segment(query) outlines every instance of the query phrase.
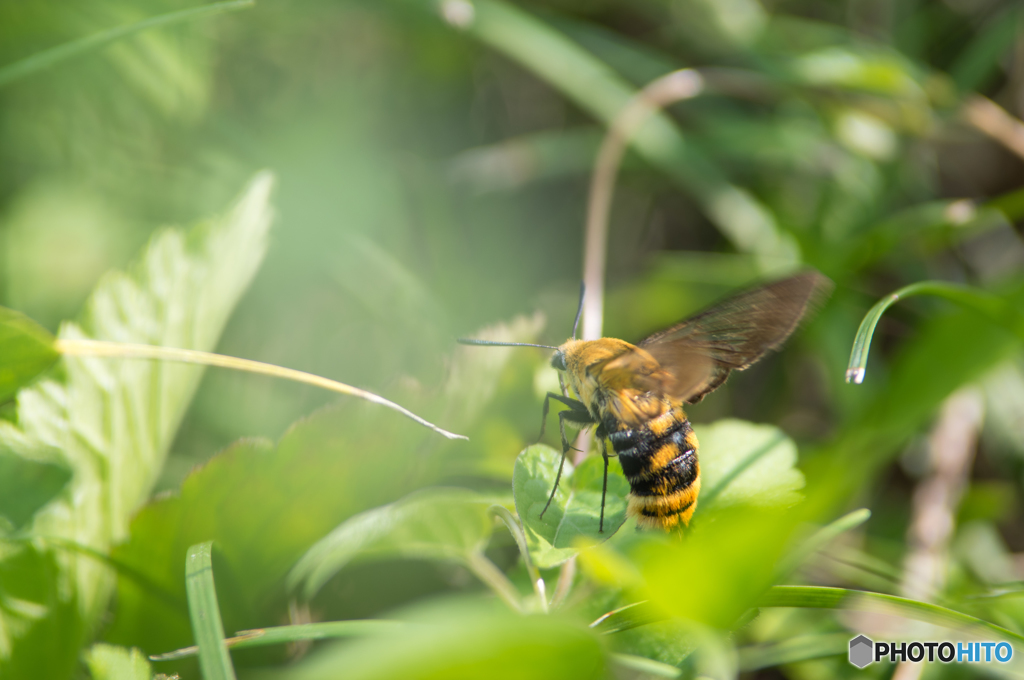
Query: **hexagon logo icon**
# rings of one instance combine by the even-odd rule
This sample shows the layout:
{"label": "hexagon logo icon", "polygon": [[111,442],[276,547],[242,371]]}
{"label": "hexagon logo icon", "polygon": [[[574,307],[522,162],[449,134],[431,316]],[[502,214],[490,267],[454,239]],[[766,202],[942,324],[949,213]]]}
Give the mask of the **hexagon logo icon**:
{"label": "hexagon logo icon", "polygon": [[873,641],[863,635],[859,635],[849,641],[849,662],[853,665],[861,669],[873,662]]}

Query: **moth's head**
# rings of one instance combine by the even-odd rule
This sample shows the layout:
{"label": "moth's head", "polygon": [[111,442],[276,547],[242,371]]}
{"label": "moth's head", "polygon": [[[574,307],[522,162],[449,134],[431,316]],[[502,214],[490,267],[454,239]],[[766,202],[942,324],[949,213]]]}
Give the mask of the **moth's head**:
{"label": "moth's head", "polygon": [[586,341],[573,339],[568,340],[556,349],[550,360],[551,367],[561,371],[568,371],[576,362],[580,352],[586,345],[591,344]]}
{"label": "moth's head", "polygon": [[564,349],[559,348],[552,356],[550,360],[550,365],[557,370],[561,371],[565,371],[567,368]]}

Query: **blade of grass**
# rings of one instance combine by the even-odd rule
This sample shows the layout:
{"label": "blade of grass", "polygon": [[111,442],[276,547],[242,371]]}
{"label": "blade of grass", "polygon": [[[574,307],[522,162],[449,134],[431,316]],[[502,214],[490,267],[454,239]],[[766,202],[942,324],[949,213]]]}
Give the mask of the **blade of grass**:
{"label": "blade of grass", "polygon": [[845,655],[848,650],[850,636],[847,632],[821,635],[806,635],[771,644],[743,647],[738,650],[740,670],[748,671],[838,655]]}
{"label": "blade of grass", "polygon": [[855,337],[845,380],[859,385],[864,379],[870,346],[874,331],[881,317],[888,308],[898,301],[915,295],[928,294],[945,298],[980,313],[1024,339],[1024,316],[1009,306],[998,296],[988,292],[950,283],[935,281],[925,281],[906,286],[885,297],[873,306],[865,316],[860,325]]}
{"label": "blade of grass", "polygon": [[522,527],[514,516],[502,505],[493,505],[489,509],[489,513],[501,520],[511,533],[516,542],[524,562],[524,564],[543,612],[547,614],[548,606],[545,584],[531,558],[525,534]]}
{"label": "blade of grass", "polygon": [[191,623],[197,644],[200,666],[204,680],[235,680],[235,675],[228,650],[224,642],[225,637],[216,595],[212,565],[212,540],[189,547],[186,559],[186,587]]}
{"label": "blade of grass", "polygon": [[872,592],[830,587],[804,586],[773,586],[758,604],[762,607],[790,607],[857,610],[887,613],[954,629],[971,629],[997,634],[1000,638],[1024,644],[1024,636],[997,625],[969,615],[937,605],[895,596]]}
{"label": "blade of grass", "polygon": [[447,438],[469,440],[464,436],[449,432],[436,426],[399,405],[371,392],[305,372],[256,361],[221,355],[203,351],[145,345],[93,340],[63,338],[56,341],[56,348],[62,355],[173,361],[220,367],[272,376],[312,385],[365,400],[392,409]]}
{"label": "blade of grass", "polygon": [[860,525],[867,521],[871,515],[871,511],[866,508],[861,508],[845,515],[818,530],[780,563],[777,573],[780,577],[787,575],[793,571],[807,558],[831,542],[835,537]]}
{"label": "blade of grass", "polygon": [[0,88],[17,80],[70,59],[99,49],[119,40],[149,29],[170,25],[203,17],[254,6],[254,0],[229,0],[199,7],[176,11],[151,17],[131,24],[123,25],[65,43],[35,54],[0,68]]}
{"label": "blade of grass", "polygon": [[642,675],[670,678],[675,678],[680,677],[682,671],[677,667],[658,661],[644,657],[629,654],[617,653],[613,653],[611,656],[613,662],[617,665],[627,670],[637,672]]}
{"label": "blade of grass", "polygon": [[478,578],[491,588],[491,590],[515,612],[523,612],[524,608],[519,594],[514,585],[502,571],[482,553],[476,552],[470,554],[464,565]]}
{"label": "blade of grass", "polygon": [[[240,631],[233,637],[223,640],[226,647],[239,649],[303,641],[362,636],[407,625],[405,622],[386,620],[350,620],[291,625]],[[195,656],[199,651],[196,645],[148,657],[153,661],[168,661]]]}

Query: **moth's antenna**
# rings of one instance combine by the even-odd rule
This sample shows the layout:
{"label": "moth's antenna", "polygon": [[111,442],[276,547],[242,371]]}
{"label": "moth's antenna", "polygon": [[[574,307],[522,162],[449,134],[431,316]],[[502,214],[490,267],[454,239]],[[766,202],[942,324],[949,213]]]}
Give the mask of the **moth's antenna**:
{"label": "moth's antenna", "polygon": [[580,321],[583,309],[583,305],[585,290],[585,282],[581,281],[579,301],[578,308],[573,328],[572,337],[575,341],[578,327]]}
{"label": "moth's antenna", "polygon": [[487,346],[519,346],[534,347],[550,349],[558,349],[558,347],[538,344],[515,342],[503,342],[465,338],[456,338],[457,342],[464,345]]}

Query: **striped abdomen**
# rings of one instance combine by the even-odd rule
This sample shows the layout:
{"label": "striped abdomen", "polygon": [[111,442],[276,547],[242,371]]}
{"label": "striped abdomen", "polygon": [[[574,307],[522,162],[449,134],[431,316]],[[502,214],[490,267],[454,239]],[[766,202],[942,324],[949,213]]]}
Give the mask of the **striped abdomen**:
{"label": "striped abdomen", "polygon": [[603,427],[613,448],[618,455],[623,471],[631,487],[628,503],[628,514],[636,517],[639,527],[669,530],[681,523],[687,526],[695,509],[700,486],[700,473],[697,453],[698,441],[681,406],[673,406],[668,411],[634,428],[625,427],[622,423],[606,422]]}

